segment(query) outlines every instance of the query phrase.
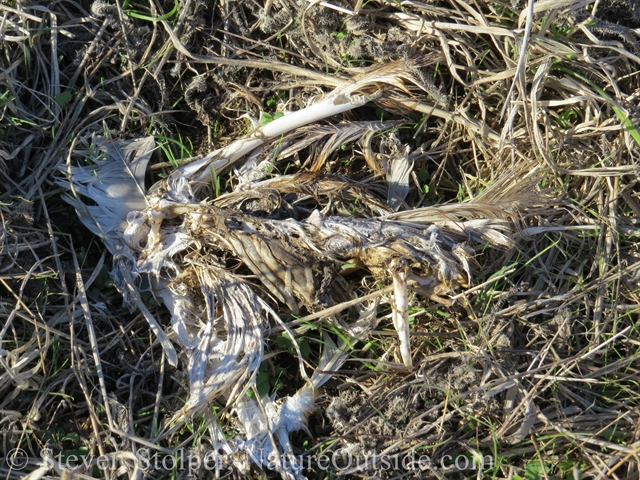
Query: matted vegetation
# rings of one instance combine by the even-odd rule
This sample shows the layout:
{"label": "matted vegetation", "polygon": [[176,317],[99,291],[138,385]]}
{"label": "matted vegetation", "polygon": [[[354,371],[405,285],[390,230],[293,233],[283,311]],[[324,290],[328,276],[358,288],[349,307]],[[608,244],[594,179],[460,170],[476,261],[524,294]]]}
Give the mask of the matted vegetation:
{"label": "matted vegetation", "polygon": [[[314,209],[349,219],[394,215],[408,223],[415,208],[447,205],[462,221],[481,199],[500,229],[509,222],[511,245],[461,238],[470,278],[430,298],[412,290],[409,295],[412,369],[404,365],[394,324],[391,279],[360,262],[337,261],[338,281],[330,299],[298,307],[278,297],[233,256],[222,257],[228,270],[245,276],[296,334],[295,343],[275,321],[265,335],[265,355],[248,395],[291,395],[304,385],[299,360],[313,373],[326,335],[349,346],[349,358],[322,389],[306,431],[294,433],[290,440],[308,478],[638,478],[640,449],[639,304],[640,279],[638,158],[640,151],[640,6],[632,0],[508,2],[346,0],[312,3],[299,0],[123,2],[62,0],[55,2],[4,1],[0,7],[0,319],[0,475],[6,478],[44,477],[159,478],[269,478],[287,475],[228,453],[241,431],[233,410],[218,399],[203,409],[184,413],[190,389],[183,352],[178,367],[171,366],[141,311],[126,307],[109,274],[112,259],[100,240],[80,223],[59,182],[74,165],[93,168],[100,141],[152,137],[155,147],[147,174],[148,186],[165,177],[188,158],[221,148],[259,127],[311,104],[336,87],[381,65],[402,74],[396,85],[370,87],[366,105],[291,132],[262,147],[257,172],[274,184],[242,194],[238,179],[253,179],[245,170],[211,171],[197,197],[218,208],[232,208],[270,220],[304,220]],[[168,310],[148,290],[140,299],[172,337]],[[202,458],[215,451],[220,469],[181,464],[187,454]],[[198,249],[198,255],[220,255],[214,243]],[[406,458],[422,459],[418,466],[402,464]]]}

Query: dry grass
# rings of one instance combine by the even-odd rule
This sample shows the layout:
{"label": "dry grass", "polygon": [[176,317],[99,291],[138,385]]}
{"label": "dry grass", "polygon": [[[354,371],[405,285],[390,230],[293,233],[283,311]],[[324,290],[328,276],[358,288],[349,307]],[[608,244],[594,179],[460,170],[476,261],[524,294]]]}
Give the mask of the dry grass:
{"label": "dry grass", "polygon": [[[86,162],[96,135],[125,139],[151,135],[157,142],[148,183],[168,174],[182,160],[227,145],[250,129],[248,118],[270,120],[280,112],[294,111],[373,64],[404,60],[423,88],[390,89],[374,103],[272,142],[264,152],[269,175],[314,172],[345,185],[338,194],[333,183],[280,185],[278,200],[266,189],[250,200],[227,194],[239,182],[234,171],[219,173],[201,193],[227,209],[258,201],[265,214],[288,194],[300,212],[318,207],[353,217],[377,215],[386,209],[388,186],[383,167],[405,149],[414,164],[402,210],[469,200],[514,205],[517,226],[514,248],[499,250],[479,246],[469,259],[474,282],[437,301],[409,295],[413,371],[400,365],[388,294],[392,288],[365,269],[347,271],[346,282],[362,297],[320,312],[309,307],[294,318],[284,303],[271,302],[295,332],[306,363],[317,357],[323,333],[357,335],[351,306],[359,302],[379,301],[376,330],[352,343],[351,358],[326,386],[307,433],[292,435],[295,452],[304,456],[308,478],[361,478],[371,475],[383,478],[638,478],[640,448],[640,369],[638,320],[640,283],[638,157],[640,150],[640,10],[636,1],[494,2],[336,1],[311,4],[289,0],[198,2],[76,2],[56,2],[4,2],[0,7],[0,202],[0,455],[0,475],[8,479],[29,477],[184,478],[190,469],[135,462],[135,454],[146,448],[157,459],[185,451],[202,455],[235,434],[233,415],[219,404],[175,424],[166,423],[182,408],[188,395],[185,374],[169,365],[141,313],[126,309],[108,274],[111,259],[100,242],[80,224],[54,180],[66,162]],[[292,344],[274,324],[256,389],[288,395],[302,385]],[[513,178],[498,196],[480,195],[506,173],[522,170],[539,170],[536,192],[513,188]],[[198,470],[198,477],[275,476],[269,471],[237,472],[238,459],[224,457],[222,471]],[[95,463],[77,466],[71,475],[56,461],[82,454]],[[411,454],[424,457],[424,471],[403,468],[402,460]],[[165,325],[167,312],[149,295],[142,300]],[[26,467],[6,455],[18,448],[30,458]],[[316,459],[323,453],[335,462],[326,469]],[[97,455],[111,458],[109,468],[98,468]],[[482,469],[470,467],[479,456],[486,460]],[[44,448],[57,460],[42,463]],[[469,468],[442,470],[456,461]]]}

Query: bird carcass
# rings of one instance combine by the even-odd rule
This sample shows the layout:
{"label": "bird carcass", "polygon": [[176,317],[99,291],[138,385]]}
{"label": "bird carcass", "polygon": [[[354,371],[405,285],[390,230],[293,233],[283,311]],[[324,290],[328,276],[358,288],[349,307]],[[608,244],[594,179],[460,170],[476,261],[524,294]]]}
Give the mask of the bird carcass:
{"label": "bird carcass", "polygon": [[[470,203],[399,211],[408,192],[408,181],[412,167],[407,150],[396,147],[393,159],[375,166],[389,183],[387,203],[356,182],[317,173],[318,162],[313,162],[311,172],[303,169],[293,175],[268,175],[260,150],[275,138],[283,145],[280,150],[311,144],[310,138],[326,138],[326,127],[311,124],[383,98],[408,93],[408,85],[421,86],[410,70],[400,62],[372,70],[339,86],[312,106],[279,118],[222,149],[184,164],[148,191],[144,190],[144,174],[154,146],[153,137],[133,140],[90,139],[93,153],[91,166],[67,165],[67,176],[59,182],[74,193],[66,198],[76,208],[82,222],[101,238],[113,256],[112,274],[127,303],[141,310],[173,366],[180,358],[189,380],[189,400],[172,419],[175,422],[206,409],[213,401],[224,401],[236,414],[238,427],[243,434],[233,448],[250,451],[267,448],[267,456],[257,461],[264,463],[275,459],[284,475],[299,476],[299,466],[282,458],[291,453],[288,433],[305,427],[306,416],[313,406],[316,389],[330,377],[327,373],[308,375],[300,359],[300,372],[308,385],[292,396],[276,401],[273,397],[253,400],[244,394],[255,385],[256,372],[263,358],[265,335],[273,323],[293,335],[277,312],[319,311],[353,298],[346,287],[340,266],[352,265],[369,272],[383,283],[392,285],[392,322],[398,333],[400,358],[407,368],[413,367],[407,306],[409,289],[439,301],[460,286],[470,284],[469,257],[473,254],[468,245],[512,246],[510,212],[487,193]],[[162,299],[171,314],[171,333],[166,332],[141,300],[139,276],[148,276],[154,294]],[[360,217],[332,212],[327,206],[301,209],[287,199],[305,200],[329,197],[333,200],[359,202],[368,214]],[[236,189],[211,200],[202,194],[214,171],[235,168],[239,180]],[[389,127],[379,122],[337,124],[331,127],[337,138],[357,139]],[[346,359],[345,345],[335,346],[327,339],[318,371],[337,370]],[[306,132],[307,143],[295,135]],[[85,205],[83,198],[90,198],[95,205]]]}

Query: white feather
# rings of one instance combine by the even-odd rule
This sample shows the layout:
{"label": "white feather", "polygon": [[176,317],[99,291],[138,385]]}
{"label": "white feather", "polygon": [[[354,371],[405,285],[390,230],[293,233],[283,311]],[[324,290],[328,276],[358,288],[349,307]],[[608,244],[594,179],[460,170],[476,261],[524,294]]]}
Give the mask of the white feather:
{"label": "white feather", "polygon": [[270,433],[277,442],[278,454],[283,462],[283,472],[295,479],[302,479],[301,467],[297,462],[288,436],[293,432],[307,429],[307,419],[315,408],[317,390],[331,378],[332,372],[340,368],[347,358],[348,350],[343,342],[338,348],[327,334],[323,335],[324,348],[317,369],[306,384],[293,395],[277,401],[270,397],[263,397],[260,401],[267,416],[266,419],[256,400],[248,397],[243,397],[237,401],[235,411],[243,431],[245,440],[237,440],[238,448],[247,452],[252,459],[266,466],[272,466],[276,454],[270,441]]}
{"label": "white feather", "polygon": [[[122,238],[122,233],[126,227],[128,214],[133,211],[144,210],[147,206],[145,194],[144,181],[145,172],[155,146],[154,137],[149,137],[132,140],[108,140],[102,137],[95,137],[91,146],[102,154],[92,159],[93,165],[69,167],[69,173],[76,192],[93,200],[97,205],[87,207],[92,218],[80,214],[80,219],[95,234],[101,236],[105,233],[115,238]],[[70,189],[69,181],[64,179],[57,179],[58,184]],[[77,208],[79,199],[67,197],[67,201]],[[101,229],[96,228],[97,223]]]}

